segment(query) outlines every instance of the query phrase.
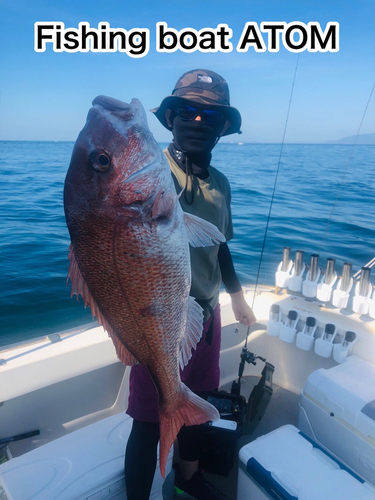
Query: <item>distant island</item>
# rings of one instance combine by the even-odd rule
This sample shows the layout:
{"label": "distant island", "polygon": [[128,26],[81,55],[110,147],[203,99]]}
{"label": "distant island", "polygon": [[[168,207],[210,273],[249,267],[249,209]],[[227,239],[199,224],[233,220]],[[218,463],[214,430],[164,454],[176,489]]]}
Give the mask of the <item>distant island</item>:
{"label": "distant island", "polygon": [[[375,143],[375,133],[370,133],[372,134],[365,134],[359,135],[357,139],[356,144],[365,145],[374,145]],[[357,136],[350,136],[338,140],[332,141],[328,141],[325,143],[330,144],[354,144],[356,137]]]}

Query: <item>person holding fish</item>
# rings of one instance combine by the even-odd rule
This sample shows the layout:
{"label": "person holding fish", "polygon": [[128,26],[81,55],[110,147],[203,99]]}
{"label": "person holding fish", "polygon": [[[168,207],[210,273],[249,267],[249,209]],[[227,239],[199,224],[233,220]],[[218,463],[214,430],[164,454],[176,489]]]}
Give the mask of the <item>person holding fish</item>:
{"label": "person holding fish", "polygon": [[[181,371],[181,380],[193,393],[216,390],[220,384],[219,359],[221,335],[220,308],[218,301],[221,282],[231,297],[233,309],[236,319],[245,325],[253,325],[257,319],[247,303],[235,271],[227,242],[234,237],[230,205],[231,196],[229,183],[226,176],[211,166],[211,152],[221,137],[240,132],[241,118],[239,111],[230,105],[228,84],[219,74],[206,70],[194,70],[186,73],[178,80],[172,93],[163,100],[158,108],[151,110],[164,127],[172,132],[173,140],[164,153],[169,165],[180,204],[185,214],[201,218],[217,227],[226,241],[217,241],[209,246],[190,246],[191,276],[190,294],[203,309],[204,317],[203,334],[185,367]],[[129,404],[127,413],[134,418],[132,431],[127,445],[125,461],[125,475],[128,500],[148,500],[157,462],[157,447],[160,437],[158,392],[146,366],[138,364],[131,369]],[[225,499],[224,495],[205,479],[198,465],[203,425],[184,425],[178,433],[180,463],[175,468],[175,495],[188,495],[198,500],[212,500]]]}
{"label": "person holding fish", "polygon": [[178,436],[181,463],[175,468],[177,493],[201,500],[216,500],[223,497],[204,477],[198,466],[203,423],[220,419],[217,409],[198,395],[203,391],[217,390],[219,383],[219,358],[221,334],[219,292],[222,281],[230,295],[236,319],[249,326],[255,322],[254,314],[246,302],[234,269],[227,241],[233,237],[229,183],[225,176],[210,165],[212,150],[221,136],[239,132],[242,119],[237,109],[230,107],[228,85],[219,75],[206,69],[185,73],[177,83],[173,92],[152,112],[173,135],[173,141],[163,154],[149,129],[144,109],[136,98],[129,103],[101,95],[94,99],[85,124],[75,143],[64,186],[64,212],[71,240],[68,277],[72,283],[71,294],[81,295],[85,304],[110,336],[120,361],[131,367],[128,414],[134,418],[125,456],[125,476],[128,500],[148,500],[156,465],[158,441],[160,470],[164,478],[169,451]]}

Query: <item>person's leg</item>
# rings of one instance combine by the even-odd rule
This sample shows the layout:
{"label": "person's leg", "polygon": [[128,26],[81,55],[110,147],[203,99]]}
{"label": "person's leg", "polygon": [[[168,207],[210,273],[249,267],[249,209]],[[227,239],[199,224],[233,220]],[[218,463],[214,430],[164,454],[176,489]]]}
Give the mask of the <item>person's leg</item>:
{"label": "person's leg", "polygon": [[134,365],[131,370],[129,382],[129,397],[127,413],[133,418],[133,426],[127,444],[125,456],[125,478],[128,500],[149,500],[157,459],[157,447],[159,439],[158,404],[158,398],[155,386],[146,367],[139,365]]}
{"label": "person's leg", "polygon": [[157,447],[159,440],[159,422],[145,422],[133,420],[132,430],[129,437],[126,449],[125,458],[125,479],[127,495],[127,500],[149,500],[153,480],[157,461]]}
{"label": "person's leg", "polygon": [[[202,337],[188,364],[181,373],[181,380],[194,392],[198,394],[204,391],[212,391],[218,389],[220,378],[219,362],[221,341],[221,326],[220,305],[218,304],[214,310],[214,319],[211,326],[211,318],[204,324]],[[186,427],[184,426],[178,435],[180,459],[179,468],[181,475],[185,480],[189,480],[198,470],[198,465],[203,431],[202,426],[196,426]],[[211,337],[208,342],[207,333],[209,332]]]}
{"label": "person's leg", "polygon": [[198,425],[187,427],[183,426],[178,434],[179,456],[180,460],[179,465],[179,469],[183,478],[188,481],[198,471],[199,459],[201,449],[202,433],[202,426]]}
{"label": "person's leg", "polygon": [[[187,493],[199,500],[227,500],[221,491],[205,479],[203,472],[199,468],[199,460],[204,429],[202,425],[197,426],[183,426],[178,435],[180,461],[178,466],[175,466],[175,486],[177,495],[183,496]],[[181,379],[190,389],[199,395],[200,392],[212,391],[218,388],[220,379],[219,360],[220,353],[221,335],[220,306],[218,305],[214,311],[214,321],[212,331],[212,338],[207,342],[207,332],[211,323],[205,322],[202,338],[186,368],[182,372]]]}
{"label": "person's leg", "polygon": [[205,479],[203,471],[199,469],[199,459],[201,448],[203,429],[202,425],[196,426],[183,426],[178,435],[178,439],[180,456],[180,460],[179,464],[174,466],[175,472],[175,494],[179,497],[183,497],[187,494],[198,500],[228,500],[224,494],[211,483]]}

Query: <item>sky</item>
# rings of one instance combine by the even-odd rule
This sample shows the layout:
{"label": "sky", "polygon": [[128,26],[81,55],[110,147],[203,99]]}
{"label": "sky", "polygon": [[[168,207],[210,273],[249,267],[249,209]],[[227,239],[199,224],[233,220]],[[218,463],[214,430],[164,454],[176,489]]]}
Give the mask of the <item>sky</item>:
{"label": "sky", "polygon": [[[287,143],[322,143],[357,134],[375,79],[375,0],[177,0],[97,0],[0,0],[0,140],[27,140],[74,141],[82,128],[92,101],[98,95],[103,94],[128,102],[136,96],[146,108],[151,131],[159,142],[170,141],[170,134],[148,110],[159,105],[162,99],[171,93],[178,78],[185,72],[197,68],[210,69],[222,75],[228,82],[232,103],[242,114],[242,135],[227,136],[224,141],[278,143],[282,141],[290,102],[290,110],[285,139]],[[78,28],[79,23],[84,22],[97,29],[99,23],[108,22],[111,28],[148,29],[150,34],[149,53],[136,59],[123,52],[54,52],[52,43],[47,43],[45,52],[34,51],[34,23],[63,22],[66,28]],[[237,50],[245,25],[251,22],[260,27],[262,22],[304,23],[317,22],[324,31],[328,22],[339,22],[339,50],[335,52],[292,52],[281,43],[279,52],[256,52],[252,46],[246,53]],[[162,21],[179,32],[187,27],[198,31],[207,28],[216,29],[219,24],[225,24],[234,32],[229,40],[234,50],[211,52],[193,51],[157,52],[156,47],[156,25]],[[373,94],[360,130],[361,134],[375,133],[375,96]],[[267,46],[267,33],[260,33]],[[299,41],[296,33],[294,43]]]}

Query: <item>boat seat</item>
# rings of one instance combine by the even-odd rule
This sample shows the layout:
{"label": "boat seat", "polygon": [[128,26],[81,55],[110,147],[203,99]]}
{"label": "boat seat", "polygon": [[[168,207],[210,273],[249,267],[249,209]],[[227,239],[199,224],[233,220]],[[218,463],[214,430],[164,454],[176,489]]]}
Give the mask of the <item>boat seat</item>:
{"label": "boat seat", "polygon": [[[11,460],[2,465],[0,475],[0,498],[2,488],[8,500],[83,500],[126,499],[124,476],[124,457],[126,444],[132,427],[132,419],[124,413],[120,413],[97,422],[73,432]],[[161,491],[163,480],[161,476],[158,459],[157,467],[150,499],[163,500]],[[173,447],[169,454],[166,469],[166,475],[171,470]]]}

